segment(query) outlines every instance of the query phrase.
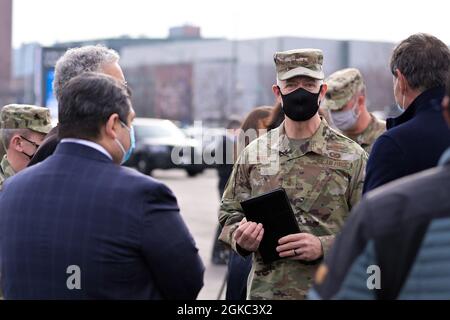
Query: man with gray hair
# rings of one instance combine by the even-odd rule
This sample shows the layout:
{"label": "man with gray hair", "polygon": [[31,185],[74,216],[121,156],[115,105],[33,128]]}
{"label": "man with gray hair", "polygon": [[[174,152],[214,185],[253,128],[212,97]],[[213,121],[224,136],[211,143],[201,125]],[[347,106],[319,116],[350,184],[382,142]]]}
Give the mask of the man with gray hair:
{"label": "man with gray hair", "polygon": [[[73,78],[86,72],[96,72],[109,75],[125,85],[126,83],[123,72],[118,62],[120,58],[119,54],[113,50],[100,45],[88,46],[70,49],[57,61],[55,68],[55,75],[53,87],[57,101],[61,99],[61,92],[64,86]],[[58,125],[49,134],[30,162],[28,166],[32,166],[44,160],[48,157],[53,154],[59,142],[58,137]]]}

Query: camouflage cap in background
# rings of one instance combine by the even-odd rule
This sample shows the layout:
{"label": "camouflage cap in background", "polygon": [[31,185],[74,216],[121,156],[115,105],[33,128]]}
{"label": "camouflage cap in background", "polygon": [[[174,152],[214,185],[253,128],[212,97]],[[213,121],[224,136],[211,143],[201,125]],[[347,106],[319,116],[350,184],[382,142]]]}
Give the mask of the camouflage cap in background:
{"label": "camouflage cap in background", "polygon": [[29,129],[37,132],[46,134],[52,129],[50,113],[49,109],[30,105],[11,104],[3,107],[0,112],[0,129]]}
{"label": "camouflage cap in background", "polygon": [[322,80],[324,79],[324,73],[322,68],[323,60],[323,54],[321,50],[317,49],[297,49],[281,52],[276,52],[274,56],[274,61],[276,66],[277,78],[280,80],[286,80],[298,76],[307,76],[315,79]]}
{"label": "camouflage cap in background", "polygon": [[361,74],[359,70],[354,68],[347,68],[336,72],[329,76],[325,81],[328,86],[328,89],[326,94],[326,98],[323,103],[322,106],[332,111],[338,111],[342,109],[358,92],[362,91],[365,87],[363,79]]}

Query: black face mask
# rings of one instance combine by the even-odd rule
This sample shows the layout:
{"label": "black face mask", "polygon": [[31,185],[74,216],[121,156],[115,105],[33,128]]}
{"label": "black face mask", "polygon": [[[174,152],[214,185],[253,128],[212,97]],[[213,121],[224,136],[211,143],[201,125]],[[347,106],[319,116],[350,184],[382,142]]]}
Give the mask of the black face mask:
{"label": "black face mask", "polygon": [[28,154],[24,152],[20,152],[29,158],[30,161],[34,156],[36,154],[37,150],[37,149],[41,146],[36,143],[22,136],[20,136],[21,138],[31,144],[36,148],[34,153],[31,155]]}
{"label": "black face mask", "polygon": [[306,121],[310,119],[318,112],[319,106],[318,100],[322,87],[321,85],[319,92],[316,94],[310,92],[302,88],[300,88],[286,95],[283,95],[280,88],[279,88],[283,103],[283,110],[287,117],[294,121]]}

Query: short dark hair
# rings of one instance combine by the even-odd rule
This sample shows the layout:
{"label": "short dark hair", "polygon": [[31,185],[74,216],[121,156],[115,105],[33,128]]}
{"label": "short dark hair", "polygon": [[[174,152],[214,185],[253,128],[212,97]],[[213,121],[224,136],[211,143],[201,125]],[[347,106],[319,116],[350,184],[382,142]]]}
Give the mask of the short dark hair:
{"label": "short dark hair", "polygon": [[226,129],[238,129],[240,128],[242,123],[241,122],[237,117],[231,117],[228,121],[226,127]]}
{"label": "short dark hair", "polygon": [[397,69],[404,75],[410,86],[414,89],[418,89],[423,91],[435,87],[441,87],[446,85],[446,81],[449,74],[450,66],[450,51],[447,45],[437,38],[431,35],[422,33],[418,33],[409,37],[396,46],[391,57],[390,66],[392,74],[396,76]]}
{"label": "short dark hair", "polygon": [[59,104],[59,135],[60,139],[69,138],[75,138],[91,140],[99,137],[101,128],[113,114],[118,114],[120,120],[127,125],[127,118],[131,110],[131,103],[128,91],[126,87],[111,76],[99,73],[87,72],[71,79],[62,89]]}

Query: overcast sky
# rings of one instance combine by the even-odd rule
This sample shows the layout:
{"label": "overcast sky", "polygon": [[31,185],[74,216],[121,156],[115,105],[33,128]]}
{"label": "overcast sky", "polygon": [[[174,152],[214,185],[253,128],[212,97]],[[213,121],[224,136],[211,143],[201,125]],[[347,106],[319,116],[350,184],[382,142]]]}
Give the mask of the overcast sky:
{"label": "overcast sky", "polygon": [[416,32],[429,32],[450,45],[450,2],[443,0],[321,0],[315,1],[291,0],[137,0],[14,0],[13,43],[16,48],[22,43],[37,42],[46,45],[59,41],[79,40],[126,35],[134,36],[167,37],[169,27],[188,23],[200,26],[204,37],[223,37],[231,39],[246,39],[276,36],[291,36],[344,39],[380,40],[397,42]]}

